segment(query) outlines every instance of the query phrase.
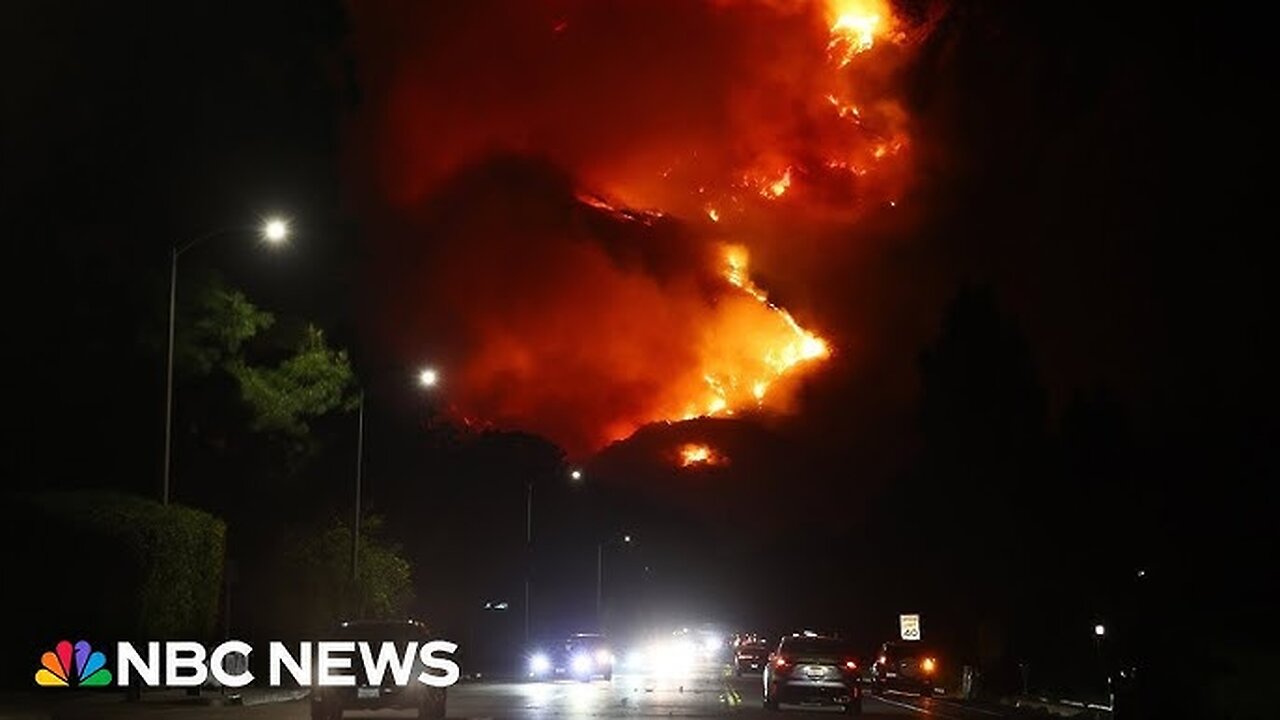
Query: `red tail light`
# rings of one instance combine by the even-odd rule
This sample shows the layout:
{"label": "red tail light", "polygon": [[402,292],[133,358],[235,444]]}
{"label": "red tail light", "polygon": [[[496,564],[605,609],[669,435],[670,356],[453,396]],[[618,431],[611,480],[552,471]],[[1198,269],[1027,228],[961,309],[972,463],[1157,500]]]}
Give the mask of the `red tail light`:
{"label": "red tail light", "polygon": [[774,663],[775,667],[782,669],[787,667],[790,663],[789,659],[781,655],[775,656]]}
{"label": "red tail light", "polygon": [[857,662],[853,659],[847,659],[844,664],[844,669],[848,671],[856,671],[858,668]]}

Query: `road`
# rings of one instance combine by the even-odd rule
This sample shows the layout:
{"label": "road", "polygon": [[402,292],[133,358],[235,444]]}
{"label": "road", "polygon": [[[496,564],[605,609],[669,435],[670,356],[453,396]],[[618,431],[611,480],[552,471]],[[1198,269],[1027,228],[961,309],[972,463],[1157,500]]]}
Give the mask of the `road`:
{"label": "road", "polygon": [[[449,689],[447,714],[450,719],[506,718],[532,720],[548,718],[631,718],[724,717],[739,720],[798,720],[839,716],[836,709],[784,706],[780,715],[764,710],[760,700],[759,676],[731,677],[718,667],[704,666],[683,677],[656,678],[643,675],[617,674],[612,682],[464,682]],[[66,702],[43,708],[0,710],[0,720],[67,720],[150,717],[180,720],[309,720],[309,706],[307,700],[247,706],[199,706],[159,703],[127,704],[105,697],[91,703]],[[975,710],[944,700],[895,695],[886,698],[866,697],[863,716],[867,718],[902,718],[924,716],[950,720],[993,720],[1001,716],[987,709]],[[346,718],[415,718],[413,712],[381,711],[377,712],[348,712]]]}

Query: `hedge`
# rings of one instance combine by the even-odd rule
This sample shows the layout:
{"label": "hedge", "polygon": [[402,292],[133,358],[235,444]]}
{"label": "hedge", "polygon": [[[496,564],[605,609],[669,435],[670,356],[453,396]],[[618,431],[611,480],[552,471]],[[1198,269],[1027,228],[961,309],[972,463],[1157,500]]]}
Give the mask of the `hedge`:
{"label": "hedge", "polygon": [[91,633],[104,639],[211,639],[217,627],[225,552],[225,523],[208,513],[177,505],[165,506],[153,500],[110,492],[78,491],[19,495],[8,504],[8,530],[16,536],[6,543],[5,555],[20,555],[6,564],[10,572],[19,574],[20,586],[35,592],[26,604],[39,614],[38,625],[51,624],[50,631]]}

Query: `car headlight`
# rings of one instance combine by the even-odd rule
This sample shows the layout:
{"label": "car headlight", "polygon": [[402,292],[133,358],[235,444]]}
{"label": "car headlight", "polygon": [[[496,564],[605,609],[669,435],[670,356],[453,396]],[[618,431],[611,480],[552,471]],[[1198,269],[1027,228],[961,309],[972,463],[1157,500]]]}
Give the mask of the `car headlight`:
{"label": "car headlight", "polygon": [[551,665],[549,658],[545,654],[537,653],[530,658],[530,672],[535,675],[541,675],[550,671]]}
{"label": "car headlight", "polygon": [[595,662],[599,665],[607,665],[613,662],[613,657],[609,650],[604,649],[596,650],[595,657]]}
{"label": "car headlight", "polygon": [[639,669],[647,665],[648,658],[644,650],[635,649],[630,651],[626,657],[626,662],[627,666],[633,669]]}
{"label": "car headlight", "polygon": [[591,656],[585,653],[580,653],[573,656],[571,663],[572,670],[579,674],[588,672],[592,669],[593,665]]}

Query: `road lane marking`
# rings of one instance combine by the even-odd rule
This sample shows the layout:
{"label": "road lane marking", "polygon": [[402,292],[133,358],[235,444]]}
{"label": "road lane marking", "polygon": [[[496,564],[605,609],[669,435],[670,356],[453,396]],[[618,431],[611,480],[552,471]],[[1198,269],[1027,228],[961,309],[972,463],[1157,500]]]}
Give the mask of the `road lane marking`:
{"label": "road lane marking", "polygon": [[961,716],[950,715],[939,712],[935,709],[927,709],[908,703],[888,699],[882,695],[877,696],[872,696],[877,700],[884,703],[902,708],[908,709],[926,716],[934,716],[948,720],[964,720]]}

